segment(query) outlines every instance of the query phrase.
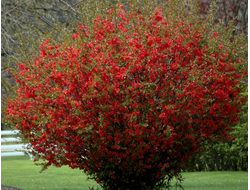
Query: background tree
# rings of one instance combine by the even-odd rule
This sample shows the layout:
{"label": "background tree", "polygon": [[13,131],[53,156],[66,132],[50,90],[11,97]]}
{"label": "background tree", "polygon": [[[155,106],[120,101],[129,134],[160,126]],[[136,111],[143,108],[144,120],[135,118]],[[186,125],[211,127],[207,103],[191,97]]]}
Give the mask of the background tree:
{"label": "background tree", "polygon": [[63,30],[67,28],[73,32],[72,28],[79,14],[75,8],[81,1],[79,0],[24,0],[26,1],[18,0],[2,0],[1,3],[1,87],[1,93],[2,119],[1,128],[8,128],[8,124],[4,124],[7,122],[4,118],[6,105],[6,98],[11,96],[13,93],[13,87],[16,85],[14,80],[6,70],[7,69],[17,70],[17,62],[22,62],[28,59],[29,56],[37,52],[40,42],[46,38],[45,36],[53,34],[53,38],[51,35],[51,39],[59,41],[58,36],[59,31],[58,26]]}

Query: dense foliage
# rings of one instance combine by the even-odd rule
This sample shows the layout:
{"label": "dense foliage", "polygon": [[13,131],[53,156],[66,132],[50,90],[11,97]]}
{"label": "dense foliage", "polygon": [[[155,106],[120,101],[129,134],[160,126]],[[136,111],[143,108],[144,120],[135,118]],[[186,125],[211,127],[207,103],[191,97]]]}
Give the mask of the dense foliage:
{"label": "dense foliage", "polygon": [[[231,130],[229,133],[235,139],[223,139],[223,141],[210,143],[204,146],[204,150],[191,156],[188,162],[185,166],[185,171],[212,171],[221,170],[219,171],[231,170],[235,171],[240,170],[247,171],[248,167],[248,110],[247,101],[241,105],[241,111],[239,115],[239,122],[230,126]],[[211,1],[203,0],[198,2],[198,9],[200,20],[201,22],[209,17],[213,18],[214,25],[212,29],[221,25],[222,24],[221,30],[228,31],[227,25],[233,24],[231,34],[231,36],[223,36],[226,34],[220,33],[220,35],[224,41],[228,41],[227,46],[236,51],[240,51],[235,47],[240,44],[243,50],[244,48],[246,53],[245,53],[240,56],[245,60],[245,65],[238,70],[243,70],[247,71],[247,28],[248,14],[247,16],[248,5],[246,0],[239,1],[229,0],[223,0]],[[245,77],[240,81],[241,96],[247,100],[248,95],[247,78]],[[244,34],[244,38],[237,42],[235,40],[240,34]]]}
{"label": "dense foliage", "polygon": [[205,142],[218,141],[224,138],[230,139],[228,133],[230,125],[237,122],[240,105],[244,100],[239,97],[239,80],[246,71],[238,72],[237,68],[242,65],[242,60],[236,56],[234,51],[228,51],[219,34],[215,32],[211,33],[206,32],[206,26],[201,27],[198,23],[187,22],[182,19],[172,19],[171,15],[165,17],[160,9],[151,10],[146,4],[144,10],[136,9],[130,4],[126,12],[122,5],[111,8],[105,15],[94,17],[92,25],[84,24],[79,25],[76,33],[72,35],[73,43],[65,43],[58,45],[51,45],[48,39],[40,45],[40,56],[19,65],[19,72],[14,76],[19,86],[15,99],[9,102],[7,111],[8,119],[12,121],[30,143],[36,160],[45,159],[44,168],[52,164],[57,166],[68,165],[72,168],[79,168],[85,171],[105,188],[110,189],[151,189],[163,186],[166,182],[179,174],[180,170],[188,160],[190,155],[200,150]]}
{"label": "dense foliage", "polygon": [[[205,146],[204,151],[195,154],[191,156],[189,160],[186,164],[185,171],[224,171],[228,170],[239,171],[237,170],[248,171],[248,109],[247,102],[241,105],[241,111],[239,115],[239,122],[231,126],[231,131],[229,132],[230,136],[234,137],[234,139],[225,139],[221,142],[215,142]],[[247,87],[241,94],[243,98],[247,99],[248,95],[247,91]]]}

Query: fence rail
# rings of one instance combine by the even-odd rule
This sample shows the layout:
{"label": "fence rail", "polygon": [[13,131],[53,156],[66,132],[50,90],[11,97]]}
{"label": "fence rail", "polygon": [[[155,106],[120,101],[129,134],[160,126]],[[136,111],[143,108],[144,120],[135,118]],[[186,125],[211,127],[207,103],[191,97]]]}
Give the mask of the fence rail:
{"label": "fence rail", "polygon": [[[26,154],[21,150],[28,150],[24,148],[27,146],[27,144],[21,143],[19,142],[22,142],[22,139],[18,137],[4,137],[7,136],[16,136],[18,134],[18,130],[13,130],[15,131],[6,130],[8,131],[1,131],[1,143],[9,143],[7,144],[1,145],[1,157],[12,156],[22,156]],[[32,157],[31,155],[31,159],[33,159]],[[18,143],[20,144],[17,144]]]}

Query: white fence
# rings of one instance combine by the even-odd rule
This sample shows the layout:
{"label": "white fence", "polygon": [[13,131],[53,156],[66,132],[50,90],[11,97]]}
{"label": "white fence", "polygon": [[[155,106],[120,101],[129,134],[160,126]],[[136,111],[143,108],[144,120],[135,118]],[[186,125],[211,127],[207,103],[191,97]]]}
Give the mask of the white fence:
{"label": "white fence", "polygon": [[[17,137],[3,137],[6,136],[16,136],[18,132],[17,130],[12,131],[8,130],[9,131],[1,131],[1,152],[1,157],[10,156],[21,156],[25,155],[25,153],[21,151],[17,151],[20,150],[28,150],[23,148],[26,146],[28,145],[26,143],[26,145],[22,143],[22,139]],[[33,159],[32,156],[31,159]],[[4,142],[4,145],[2,145],[3,144]]]}

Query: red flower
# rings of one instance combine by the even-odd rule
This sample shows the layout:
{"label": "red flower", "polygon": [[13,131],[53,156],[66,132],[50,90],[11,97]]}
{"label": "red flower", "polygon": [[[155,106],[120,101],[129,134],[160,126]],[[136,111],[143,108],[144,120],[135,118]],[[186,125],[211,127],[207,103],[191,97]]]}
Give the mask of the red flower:
{"label": "red flower", "polygon": [[78,33],[74,33],[76,34],[73,34],[73,39],[76,39],[78,37]]}

